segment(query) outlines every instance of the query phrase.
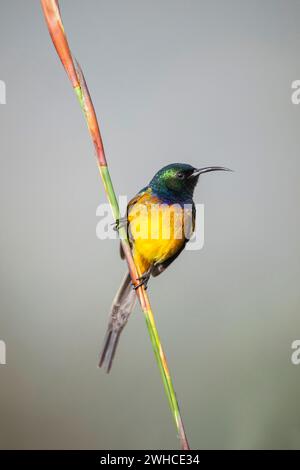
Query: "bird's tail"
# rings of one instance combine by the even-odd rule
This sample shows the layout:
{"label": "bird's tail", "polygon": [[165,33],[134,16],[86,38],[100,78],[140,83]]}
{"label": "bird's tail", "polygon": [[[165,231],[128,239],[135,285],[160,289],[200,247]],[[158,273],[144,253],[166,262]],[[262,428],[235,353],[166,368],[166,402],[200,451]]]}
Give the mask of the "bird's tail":
{"label": "bird's tail", "polygon": [[123,280],[121,285],[116,295],[112,304],[107,331],[104,340],[103,348],[100,356],[99,367],[105,366],[104,367],[107,373],[110,371],[116,350],[121,332],[125,326],[134,307],[136,299],[136,294],[131,285],[131,278],[129,273],[127,273]]}

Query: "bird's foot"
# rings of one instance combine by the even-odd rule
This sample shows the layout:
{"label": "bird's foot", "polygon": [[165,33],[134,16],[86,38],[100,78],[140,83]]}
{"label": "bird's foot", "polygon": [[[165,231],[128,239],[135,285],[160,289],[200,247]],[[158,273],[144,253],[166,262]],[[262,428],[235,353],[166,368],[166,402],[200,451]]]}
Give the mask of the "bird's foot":
{"label": "bird's foot", "polygon": [[114,232],[115,231],[120,231],[118,230],[122,227],[127,227],[127,217],[121,217],[123,218],[115,219],[117,220],[113,223],[112,223]]}
{"label": "bird's foot", "polygon": [[133,289],[135,289],[135,290],[142,286],[144,286],[144,289],[147,290],[148,284],[149,279],[151,274],[151,271],[148,271],[141,276],[136,279],[139,281],[141,281],[137,284],[133,285]]}

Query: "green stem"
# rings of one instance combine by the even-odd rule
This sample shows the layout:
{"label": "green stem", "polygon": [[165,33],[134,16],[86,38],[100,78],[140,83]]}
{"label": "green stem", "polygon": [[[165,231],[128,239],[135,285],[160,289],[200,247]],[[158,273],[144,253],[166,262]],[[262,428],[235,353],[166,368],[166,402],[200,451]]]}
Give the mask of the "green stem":
{"label": "green stem", "polygon": [[[89,131],[95,146],[99,170],[104,184],[106,193],[111,207],[114,219],[116,220],[120,218],[120,210],[107,165],[102,140],[94,108],[80,67],[75,67],[61,20],[59,8],[57,0],[42,0],[42,6],[51,36],[59,56],[68,75],[85,116]],[[148,296],[143,285],[137,289],[137,295],[143,311],[152,345],[162,378],[165,390],[178,432],[182,450],[188,450],[189,448],[174,388],[172,382],[166,359],[158,333],[150,303]],[[119,232],[120,238],[131,277],[135,284],[139,275],[138,267],[135,266],[127,237],[127,233],[124,227],[120,227]]]}

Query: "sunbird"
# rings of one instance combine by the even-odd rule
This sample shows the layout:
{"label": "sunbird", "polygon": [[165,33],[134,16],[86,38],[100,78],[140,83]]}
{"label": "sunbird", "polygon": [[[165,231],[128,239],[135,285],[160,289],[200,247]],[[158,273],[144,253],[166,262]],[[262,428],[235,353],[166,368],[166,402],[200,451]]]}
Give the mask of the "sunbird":
{"label": "sunbird", "polygon": [[[162,273],[178,256],[183,250],[186,244],[193,234],[195,227],[196,209],[193,199],[194,190],[198,182],[200,175],[214,171],[233,171],[227,168],[219,166],[211,166],[198,169],[188,164],[180,163],[173,163],[164,167],[157,172],[148,185],[144,188],[128,203],[126,217],[117,221],[117,226],[122,223],[126,223],[128,239],[131,247],[134,262],[141,274],[136,285],[132,285],[130,274],[126,274],[112,304],[107,331],[104,339],[104,343],[100,358],[99,367],[103,366],[109,373],[114,358],[120,335],[123,330],[134,307],[136,299],[136,294],[134,289],[138,288],[143,284],[146,288],[151,275],[155,277]],[[124,257],[121,247],[121,257]]]}

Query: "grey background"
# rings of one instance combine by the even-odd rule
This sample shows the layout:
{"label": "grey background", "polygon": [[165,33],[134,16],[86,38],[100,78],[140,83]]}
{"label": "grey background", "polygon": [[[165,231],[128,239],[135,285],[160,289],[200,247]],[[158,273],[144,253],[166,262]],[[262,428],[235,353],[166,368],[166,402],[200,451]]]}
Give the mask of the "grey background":
{"label": "grey background", "polygon": [[[98,115],[116,192],[133,196],[161,166],[178,160],[196,165],[217,164],[233,168],[236,173],[203,175],[194,200],[205,203],[205,245],[203,251],[185,252],[165,274],[152,282],[149,290],[158,326],[168,357],[191,446],[195,448],[300,448],[300,420],[299,403],[300,367],[291,365],[291,342],[300,337],[299,306],[299,170],[300,108],[291,103],[291,82],[300,78],[300,1],[182,1],[78,1],[63,0],[60,6],[72,51],[82,64]],[[93,150],[81,112],[51,42],[38,1],[1,1],[0,25],[0,78],[7,84],[7,105],[0,105],[0,172],[1,250],[0,337],[7,343],[7,366],[0,366],[0,448],[178,448],[176,434],[141,312],[137,307],[124,333],[110,377],[96,367],[111,301],[126,268],[119,259],[117,241],[99,241],[95,236],[97,204],[106,200],[93,155]]]}

